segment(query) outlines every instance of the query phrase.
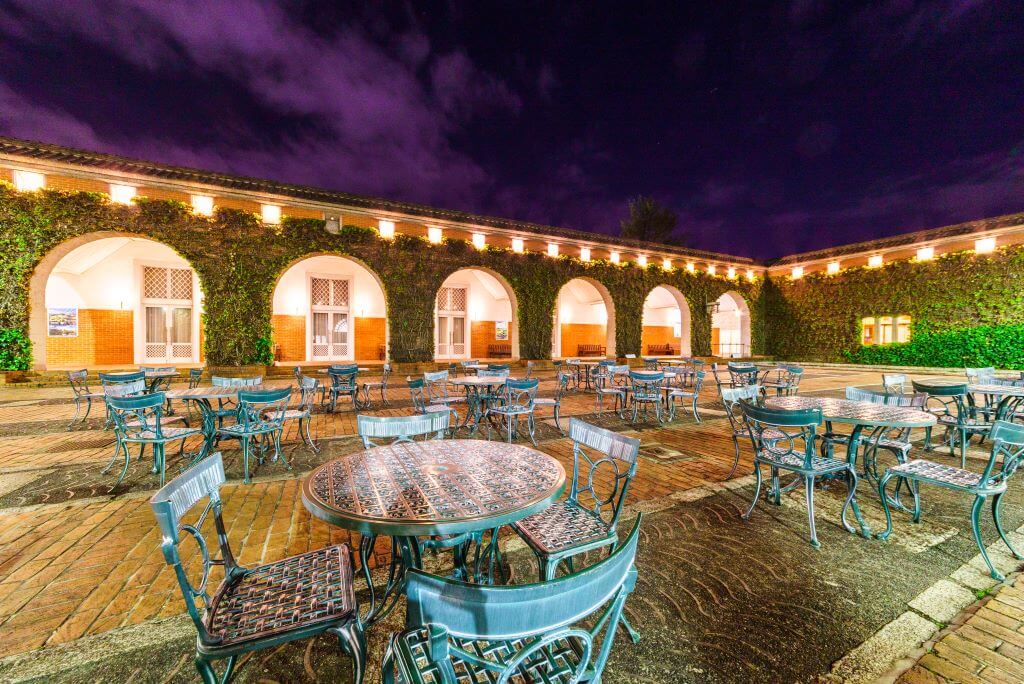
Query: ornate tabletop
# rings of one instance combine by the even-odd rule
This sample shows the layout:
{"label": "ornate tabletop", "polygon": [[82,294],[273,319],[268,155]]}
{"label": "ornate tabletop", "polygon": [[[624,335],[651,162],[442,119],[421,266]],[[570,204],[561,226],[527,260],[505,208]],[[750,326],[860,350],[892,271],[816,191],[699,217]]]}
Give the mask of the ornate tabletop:
{"label": "ornate tabletop", "polygon": [[249,386],[214,386],[167,390],[166,395],[167,399],[191,400],[214,399],[225,399],[234,398],[239,392],[248,391],[259,391],[271,388],[264,385],[253,385]]}
{"label": "ornate tabletop", "polygon": [[469,376],[455,379],[450,381],[453,385],[472,386],[478,387],[481,386],[491,386],[504,384],[506,380],[516,380],[516,378],[511,376],[495,377]]}
{"label": "ornate tabletop", "polygon": [[524,518],[545,508],[560,496],[566,485],[565,470],[557,460],[539,451],[520,445],[478,440],[434,440],[379,447],[347,455],[320,466],[303,480],[302,502],[313,515],[331,524],[366,534],[413,537],[454,534],[494,528]]}
{"label": "ornate tabletop", "polygon": [[1024,386],[978,383],[980,384],[968,384],[968,391],[971,393],[998,396],[1007,396],[1024,397]]}
{"label": "ornate tabletop", "polygon": [[884,426],[897,428],[910,427],[926,427],[935,425],[936,417],[930,413],[916,409],[840,399],[802,396],[771,397],[764,402],[767,408],[792,410],[821,409],[824,420],[854,425],[873,426]]}

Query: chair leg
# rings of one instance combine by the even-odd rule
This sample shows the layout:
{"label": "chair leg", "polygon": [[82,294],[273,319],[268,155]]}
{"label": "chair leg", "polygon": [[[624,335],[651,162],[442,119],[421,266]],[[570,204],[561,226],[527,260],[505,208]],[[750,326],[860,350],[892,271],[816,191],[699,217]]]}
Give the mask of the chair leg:
{"label": "chair leg", "polygon": [[556,426],[560,433],[564,435],[565,433],[560,424],[560,420],[559,411],[560,408],[558,403],[556,403],[553,410]]}
{"label": "chair leg", "polygon": [[773,505],[781,505],[781,489],[779,473],[778,469],[774,465],[771,469],[771,488],[770,492]]}
{"label": "chair leg", "polygon": [[219,680],[214,671],[211,665],[208,661],[202,659],[197,656],[194,661],[196,667],[204,683],[205,684],[219,684]]}
{"label": "chair leg", "polygon": [[886,486],[892,477],[892,473],[887,471],[878,482],[878,491],[885,515],[887,524],[885,531],[876,534],[876,538],[880,540],[885,540],[891,535],[893,528],[892,517],[888,497],[885,491]]}
{"label": "chair leg", "polygon": [[154,467],[158,469],[160,487],[163,487],[165,480],[166,471],[165,444],[157,442],[153,444]]}
{"label": "chair leg", "polygon": [[962,429],[960,432],[960,446],[961,468],[966,468],[966,455],[967,435],[967,431]]}
{"label": "chair leg", "polygon": [[990,576],[997,581],[1002,581],[1006,578],[996,570],[989,557],[981,537],[980,525],[981,521],[981,513],[985,500],[985,496],[977,496],[974,504],[972,508],[972,529],[976,543],[984,560],[990,571]]}
{"label": "chair leg", "polygon": [[739,440],[736,435],[733,435],[733,439],[734,445],[735,455],[733,464],[729,473],[725,479],[727,480],[731,479],[734,475],[737,469],[741,454]]}
{"label": "chair leg", "polygon": [[364,633],[357,620],[352,620],[349,624],[336,630],[342,649],[352,656],[354,668],[353,679],[354,684],[363,684],[366,662],[366,647]]}
{"label": "chair leg", "polygon": [[1001,539],[1009,549],[1015,558],[1022,559],[1021,555],[1012,544],[1005,533],[1001,520],[1001,505],[1004,492],[994,496],[992,506],[992,514],[996,529]]}
{"label": "chair leg", "polygon": [[743,519],[748,520],[754,510],[760,495],[762,484],[762,476],[760,464],[756,460],[754,465],[756,478],[756,485],[753,499],[749,508],[742,516]]}
{"label": "chair leg", "polygon": [[244,436],[240,438],[243,459],[244,481],[245,485],[250,483],[249,463],[249,436]]}
{"label": "chair leg", "polygon": [[554,578],[559,561],[546,556],[545,557],[537,556],[538,560],[540,575],[540,581],[543,582],[548,581]]}
{"label": "chair leg", "polygon": [[931,451],[932,449],[931,441],[932,435],[932,426],[925,427],[924,451]]}
{"label": "chair leg", "polygon": [[69,430],[78,423],[81,406],[81,401],[77,396],[74,400],[75,408],[75,413],[72,419],[68,425],[66,429]]}
{"label": "chair leg", "polygon": [[841,512],[841,522],[844,528],[852,534],[856,534],[856,530],[847,522],[846,515],[847,511],[854,501],[858,480],[855,469],[851,466],[847,471],[847,478],[848,494]]}
{"label": "chair leg", "polygon": [[698,398],[694,397],[692,405],[692,410],[695,421],[699,424],[702,422],[698,412],[697,399]]}
{"label": "chair leg", "polygon": [[817,538],[816,534],[814,504],[814,476],[807,476],[805,480],[806,500],[810,533],[810,543],[815,549],[820,548],[820,543]]}
{"label": "chair leg", "polygon": [[314,453],[319,453],[321,448],[316,445],[311,436],[310,428],[311,422],[311,416],[307,417],[307,418],[300,420],[300,431],[302,431],[303,438],[306,443]]}
{"label": "chair leg", "polygon": [[281,448],[281,439],[283,431],[283,428],[279,430],[275,430],[272,434],[274,443],[275,453],[274,461],[279,459],[283,461],[287,470],[293,470],[287,457]]}

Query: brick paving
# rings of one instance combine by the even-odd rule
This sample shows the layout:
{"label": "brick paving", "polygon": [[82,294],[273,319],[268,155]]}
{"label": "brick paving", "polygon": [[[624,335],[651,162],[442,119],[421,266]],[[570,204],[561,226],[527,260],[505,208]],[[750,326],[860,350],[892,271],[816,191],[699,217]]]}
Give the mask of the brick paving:
{"label": "brick paving", "polygon": [[[58,645],[154,619],[178,615],[184,610],[177,584],[159,551],[159,535],[147,501],[157,482],[142,462],[118,491],[53,485],[56,475],[111,485],[115,475],[98,473],[114,445],[100,418],[81,429],[67,432],[64,425],[73,413],[69,402],[55,402],[55,389],[0,389],[0,499],[9,488],[27,504],[0,508],[0,657]],[[285,447],[298,456],[294,473],[275,466],[259,470],[257,481],[247,486],[233,479],[224,489],[225,517],[233,547],[242,564],[265,562],[334,543],[358,544],[358,536],[312,519],[302,505],[298,489],[302,474],[323,460],[356,450],[354,413],[348,409],[318,418],[317,431],[326,448],[321,458],[313,457],[292,434]],[[645,456],[630,492],[630,503],[655,501],[723,481],[732,465],[733,449],[726,422],[717,411],[713,382],[700,399],[706,419],[701,425],[681,413],[676,422],[664,426],[623,422],[609,412],[595,417],[593,394],[571,394],[563,400],[563,417],[578,415],[641,438]],[[941,676],[933,661],[955,666],[984,682],[987,666],[998,672],[1007,659],[1019,664],[1022,644],[1007,638],[994,644],[991,623],[1009,631],[1008,623],[1024,599],[1008,595],[1003,603],[977,611],[986,621],[927,656],[907,676]],[[801,392],[838,395],[846,385],[873,386],[880,380],[877,372],[841,369],[808,370]],[[540,448],[572,469],[572,443],[545,425]],[[394,407],[370,411],[385,416],[411,413],[403,383],[397,382],[388,394]],[[744,448],[738,477],[750,471],[749,447]],[[993,654],[992,663],[975,657],[986,642]],[[389,550],[386,543],[378,545],[376,563],[384,562]],[[965,656],[987,665],[972,671]],[[991,635],[983,644],[969,638],[977,633]],[[553,392],[553,383],[545,380],[540,394]],[[231,448],[224,450],[228,463],[233,459]],[[1019,621],[1011,630],[1023,636]],[[970,528],[966,518],[954,525]],[[795,527],[789,533],[802,536],[803,530]],[[728,525],[738,524],[729,512]]]}

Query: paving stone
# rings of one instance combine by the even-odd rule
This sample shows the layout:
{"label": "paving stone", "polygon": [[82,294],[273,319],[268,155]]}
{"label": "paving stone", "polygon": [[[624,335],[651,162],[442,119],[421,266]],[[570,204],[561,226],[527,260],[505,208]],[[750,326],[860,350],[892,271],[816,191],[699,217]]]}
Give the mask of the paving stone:
{"label": "paving stone", "polygon": [[888,669],[890,664],[931,637],[938,629],[936,624],[911,611],[907,611],[901,615],[840,660],[833,666],[831,674],[840,681],[852,683],[871,682]]}
{"label": "paving stone", "polygon": [[976,596],[962,586],[947,580],[941,580],[913,599],[908,605],[912,608],[935,622],[948,623],[954,619],[964,607],[968,606],[976,600]]}

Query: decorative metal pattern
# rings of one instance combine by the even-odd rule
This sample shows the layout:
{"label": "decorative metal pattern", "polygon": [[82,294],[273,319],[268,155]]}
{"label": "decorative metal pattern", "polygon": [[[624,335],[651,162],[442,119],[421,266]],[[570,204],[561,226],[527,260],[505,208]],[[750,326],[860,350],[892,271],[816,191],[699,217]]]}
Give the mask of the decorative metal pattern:
{"label": "decorative metal pattern", "polygon": [[228,644],[284,632],[324,621],[338,620],[354,610],[355,604],[348,552],[345,546],[333,546],[251,569],[238,581],[224,586],[214,602],[209,628],[211,634],[222,636]]}
{"label": "decorative metal pattern", "polygon": [[935,417],[923,411],[914,409],[838,399],[801,396],[771,397],[764,402],[766,407],[774,409],[796,410],[821,409],[824,419],[829,421],[865,425],[884,425],[892,427],[924,427],[935,424]]}
{"label": "decorative metal pattern", "polygon": [[143,266],[143,297],[149,299],[163,299],[167,298],[167,286],[166,269],[157,267]]}
{"label": "decorative metal pattern", "polygon": [[193,278],[191,269],[181,269],[143,266],[143,298],[150,299],[192,300],[193,296],[192,285]]}
{"label": "decorative metal pattern", "polygon": [[596,514],[570,502],[562,501],[556,503],[539,513],[524,519],[517,524],[518,531],[527,536],[536,548],[546,553],[552,553],[564,549],[592,542],[607,537],[610,533],[610,527]]}
{"label": "decorative metal pattern", "polygon": [[183,300],[190,300],[193,298],[192,287],[193,278],[191,269],[166,269],[168,273],[169,284],[168,289],[170,299]]}
{"label": "decorative metal pattern", "polygon": [[443,287],[439,289],[436,303],[438,311],[465,312],[467,307],[467,289],[463,287]]}
{"label": "decorative metal pattern", "polygon": [[332,306],[348,307],[349,303],[349,284],[348,280],[340,279],[335,279],[331,281],[332,285],[332,293],[333,297]]}
{"label": "decorative metal pattern", "polygon": [[321,278],[311,278],[311,301],[313,305],[330,306],[331,293],[330,280]]}
{"label": "decorative metal pattern", "polygon": [[927,478],[931,480],[946,483],[954,486],[967,488],[976,487],[980,481],[980,474],[955,467],[945,465],[922,459],[916,459],[907,463],[896,466],[889,469],[894,475],[901,476],[909,475]]}
{"label": "decorative metal pattern", "polygon": [[472,440],[449,440],[394,444],[349,455],[323,465],[308,476],[304,484],[304,497],[308,506],[326,513],[331,521],[343,526],[348,522],[379,523],[382,534],[388,534],[387,525],[391,523],[421,524],[435,528],[507,515],[557,495],[565,483],[564,469],[556,460],[538,451],[518,445]]}
{"label": "decorative metal pattern", "polygon": [[[557,639],[526,658],[524,662],[507,681],[516,684],[539,682],[554,684],[573,681],[580,665],[583,648],[579,638],[570,637]],[[507,641],[473,641],[454,639],[454,645],[494,665],[498,671],[471,665],[459,657],[451,660],[458,684],[493,684],[499,681],[502,671],[516,655],[532,645],[535,639],[526,639]],[[412,655],[417,672],[425,684],[440,684],[445,681],[436,663],[430,660],[428,652],[429,641],[428,630],[425,628],[403,634]]]}
{"label": "decorative metal pattern", "polygon": [[[802,454],[793,451],[779,452],[763,450],[758,454],[758,459],[770,465],[775,464],[797,468],[804,468],[805,460]],[[819,471],[843,470],[848,468],[848,462],[841,460],[828,458],[812,457],[810,465],[812,470]]]}

